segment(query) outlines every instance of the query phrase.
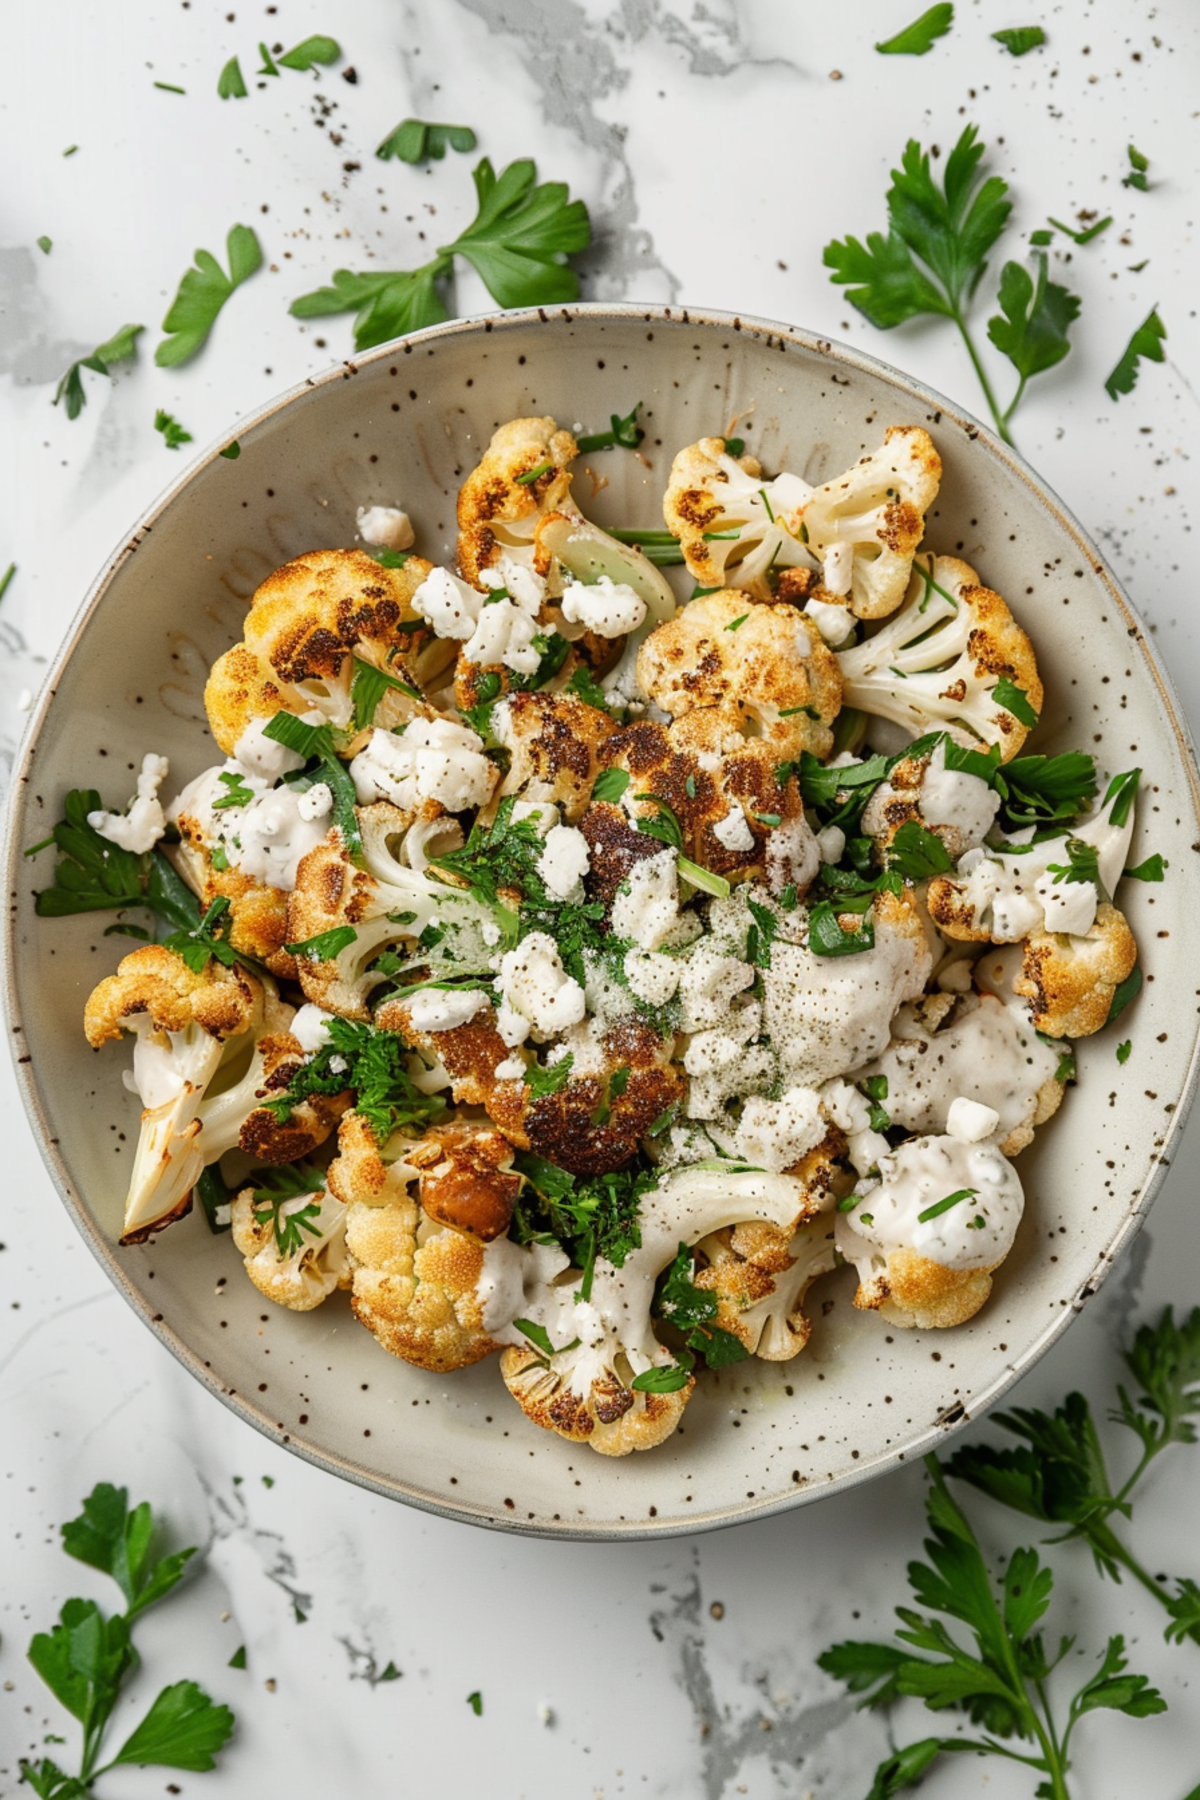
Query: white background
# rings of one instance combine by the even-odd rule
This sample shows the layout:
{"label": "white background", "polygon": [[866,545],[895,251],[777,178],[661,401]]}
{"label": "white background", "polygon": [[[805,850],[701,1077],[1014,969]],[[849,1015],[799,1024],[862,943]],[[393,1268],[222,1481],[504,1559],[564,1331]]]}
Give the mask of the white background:
{"label": "white background", "polygon": [[[959,0],[955,30],[924,60],[879,57],[871,46],[921,9],[889,0],[820,7],[807,0],[585,0],[283,0],[279,7],[44,1],[10,22],[0,121],[0,389],[4,419],[0,562],[19,565],[0,612],[0,742],[10,760],[22,688],[33,687],[106,553],[180,464],[151,428],[157,406],[177,414],[200,445],[230,436],[236,417],[350,349],[349,320],[292,321],[286,305],[342,267],[412,267],[471,217],[470,158],[416,170],[372,158],[373,146],[406,114],[472,123],[496,166],[524,154],[589,202],[595,227],[584,297],[679,301],[769,315],[866,346],[981,412],[975,379],[949,326],[874,332],[827,281],[820,251],[829,238],[881,227],[887,174],[910,134],[946,148],[974,120],[1017,201],[1008,253],[1049,215],[1111,210],[1115,225],[1058,271],[1084,298],[1075,351],[1033,388],[1016,420],[1019,446],[1100,541],[1154,632],[1194,728],[1200,721],[1200,670],[1190,536],[1195,509],[1197,104],[1200,22],[1188,1],[1017,6]],[[513,1541],[402,1510],[339,1483],[274,1449],[192,1384],[111,1291],[58,1205],[5,1069],[0,1076],[6,1152],[0,1323],[1,1794],[63,1716],[24,1662],[24,1646],[70,1592],[104,1590],[57,1549],[57,1527],[96,1479],[115,1479],[166,1508],[180,1539],[209,1547],[204,1575],[141,1629],[147,1669],[136,1692],[190,1674],[238,1709],[240,1730],[217,1776],[178,1776],[181,1792],[318,1795],[333,1788],[557,1800],[619,1796],[858,1796],[889,1741],[886,1721],[854,1712],[812,1659],[839,1635],[883,1635],[921,1531],[921,1478],[913,1471],[774,1521],[692,1540],[612,1548]],[[1089,1649],[1119,1629],[1171,1708],[1146,1723],[1101,1714],[1080,1730],[1075,1796],[1180,1800],[1200,1779],[1200,1649],[1166,1647],[1152,1601],[1097,1581],[1082,1551],[1053,1551],[1061,1598],[1052,1621]],[[1098,1300],[1011,1400],[1050,1403],[1078,1383],[1104,1411],[1115,1375],[1115,1345],[1139,1319],[1196,1298],[1195,1125],[1141,1238]],[[217,251],[237,219],[258,230],[270,266],[235,295],[199,359],[176,373],[153,367],[156,328],[197,244]],[[1177,1450],[1139,1503],[1131,1536],[1151,1567],[1195,1576],[1196,1451]],[[284,76],[228,104],[215,95],[217,71],[236,52],[250,80],[259,37],[288,46],[314,31],[334,33],[347,53],[338,70]],[[49,404],[61,371],[128,320],[148,326],[136,365],[85,378],[90,404],[73,424]],[[1130,334],[1156,302],[1169,331],[1167,366],[1145,368],[1137,392],[1114,407],[1102,384]],[[929,1778],[931,1797],[1027,1795],[1034,1779],[1015,1767],[962,1759]],[[1037,18],[1050,42],[1018,62],[988,33]],[[1148,195],[1120,186],[1130,140],[1152,159]],[[167,1776],[152,1771],[101,1784],[101,1793],[161,1794]],[[973,1511],[996,1551],[1014,1543],[1013,1522],[979,1503]],[[894,1721],[901,1742],[937,1727],[917,1708]],[[464,278],[457,309],[482,305],[482,292]],[[390,1658],[402,1678],[373,1685]],[[225,1667],[244,1642],[247,1672]]]}

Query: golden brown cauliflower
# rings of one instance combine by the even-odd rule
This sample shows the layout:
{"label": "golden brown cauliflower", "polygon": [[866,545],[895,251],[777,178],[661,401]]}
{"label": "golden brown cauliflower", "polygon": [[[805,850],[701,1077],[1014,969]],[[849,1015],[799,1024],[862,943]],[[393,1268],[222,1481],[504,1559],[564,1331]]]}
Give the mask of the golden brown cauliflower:
{"label": "golden brown cauliflower", "polygon": [[289,710],[287,686],[276,679],[270,666],[239,641],[213,663],[205,689],[204,704],[214,739],[226,756],[232,757],[248,728],[257,722],[266,723],[280,710]]}
{"label": "golden brown cauliflower", "polygon": [[549,416],[511,420],[495,432],[479,465],[467,476],[458,495],[458,564],[465,579],[479,588],[481,572],[490,568],[504,551],[530,552],[541,520],[555,512],[579,517],[570,495],[571,477],[570,467],[579,452],[574,437]]}
{"label": "golden brown cauliflower", "polygon": [[611,717],[570,694],[514,692],[492,711],[492,731],[498,743],[511,752],[511,766],[499,790],[499,797],[518,795],[525,802],[556,805],[568,822],[575,823],[584,811],[600,767],[600,751],[615,729]]}
{"label": "golden brown cauliflower", "polygon": [[812,490],[796,476],[785,473],[767,482],[754,456],[729,456],[724,438],[708,437],[682,449],[674,458],[662,506],[667,529],[679,538],[687,568],[697,582],[711,588],[735,588],[765,601],[771,598],[769,574],[810,562],[800,536],[801,512]]}
{"label": "golden brown cauliflower", "polygon": [[887,430],[882,448],[868,454],[844,474],[816,489],[803,507],[802,523],[807,547],[822,565],[822,584],[830,597],[847,597],[852,614],[862,619],[884,618],[903,603],[914,556],[924,533],[925,515],[936,497],[942,474],[941,460],[927,432],[919,426],[893,426]]}
{"label": "golden brown cauliflower", "polygon": [[351,1268],[345,1240],[347,1207],[325,1188],[303,1192],[290,1199],[274,1202],[270,1190],[249,1185],[236,1194],[231,1207],[232,1236],[251,1282],[265,1298],[288,1309],[303,1312],[316,1308],[335,1290],[351,1286]]}
{"label": "golden brown cauliflower", "polygon": [[832,747],[831,723],[843,702],[837,662],[812,626],[790,605],[751,602],[740,591],[723,591],[693,600],[672,620],[654,630],[642,646],[637,659],[638,681],[654,703],[676,718],[700,707],[723,705],[736,708],[743,718],[746,735],[761,736],[779,758],[795,758],[805,749],[824,759]]}
{"label": "golden brown cauliflower", "polygon": [[[329,1188],[346,1206],[346,1241],[352,1273],[351,1304],[356,1317],[391,1355],[434,1372],[445,1373],[480,1360],[498,1347],[486,1332],[477,1285],[483,1269],[484,1241],[449,1225],[428,1232],[423,1223],[424,1210],[410,1190],[422,1173],[413,1157],[421,1148],[411,1140],[394,1138],[381,1151],[365,1122],[353,1112],[343,1122],[339,1136],[339,1153],[329,1169]],[[438,1163],[447,1161],[444,1141],[437,1148]]]}
{"label": "golden brown cauliflower", "polygon": [[913,822],[939,837],[953,860],[982,843],[999,810],[1000,798],[985,779],[964,770],[947,770],[944,740],[917,756],[906,756],[894,764],[886,780],[874,790],[862,814],[861,831],[874,839],[879,850],[885,852],[904,825]]}
{"label": "golden brown cauliflower", "polygon": [[506,1347],[501,1358],[501,1372],[508,1389],[531,1422],[575,1442],[584,1442],[603,1455],[619,1456],[656,1447],[674,1432],[696,1383],[692,1375],[681,1388],[665,1393],[633,1391],[615,1368],[601,1367],[590,1377],[585,1394],[576,1393],[563,1374],[531,1345]]}
{"label": "golden brown cauliflower", "polygon": [[1022,973],[1013,981],[1013,991],[1030,1001],[1033,1022],[1038,1030],[1053,1038],[1078,1038],[1097,1033],[1107,1022],[1116,988],[1131,975],[1137,961],[1137,944],[1124,915],[1111,903],[1101,902],[1094,923],[1084,937],[1035,931],[1025,942]]}
{"label": "golden brown cauliflower", "polygon": [[288,941],[288,892],[261,883],[232,865],[222,869],[215,868],[200,820],[183,811],[175,816],[181,842],[167,850],[168,857],[206,910],[218,896],[229,900],[228,938],[233,949],[264,964],[278,979],[297,979],[296,959],[283,948]]}

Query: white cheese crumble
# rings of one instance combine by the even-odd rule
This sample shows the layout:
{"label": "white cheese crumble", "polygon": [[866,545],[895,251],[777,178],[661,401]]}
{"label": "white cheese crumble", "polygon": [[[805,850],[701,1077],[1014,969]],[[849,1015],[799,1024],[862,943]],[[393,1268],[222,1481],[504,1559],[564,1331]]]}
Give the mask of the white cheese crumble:
{"label": "white cheese crumble", "polygon": [[611,928],[615,936],[631,941],[646,950],[656,950],[661,946],[677,923],[679,916],[677,857],[675,850],[668,848],[635,864],[614,898],[611,917]]}
{"label": "white cheese crumble", "polygon": [[523,1077],[525,1069],[525,1062],[519,1057],[509,1057],[497,1064],[494,1070],[494,1075],[497,1080],[517,1080]]}
{"label": "white cheese crumble", "polygon": [[300,791],[297,800],[297,810],[301,820],[310,821],[323,819],[332,811],[333,803],[332,791],[326,783],[318,782],[306,789]]}
{"label": "white cheese crumble", "polygon": [[334,1016],[313,1003],[308,1003],[299,1008],[288,1029],[306,1054],[312,1054],[325,1046],[330,1022]]}
{"label": "white cheese crumble", "polygon": [[721,953],[708,942],[702,941],[680,959],[678,985],[683,1011],[682,1019],[683,1029],[693,1032],[717,1027],[725,1019],[739,994],[753,983],[755,975],[754,967],[747,962]]}
{"label": "white cheese crumble", "polygon": [[359,507],[356,516],[357,533],[365,543],[400,551],[408,550],[415,542],[415,533],[408,514],[398,507],[375,505],[368,507]]}
{"label": "white cheese crumble", "polygon": [[560,604],[564,619],[610,640],[635,630],[645,621],[647,604],[630,584],[615,582],[608,575],[602,575],[590,585],[576,580],[567,584],[561,597]]}
{"label": "white cheese crumble", "polygon": [[649,951],[630,949],[622,960],[624,977],[631,993],[647,1005],[663,1006],[675,995],[680,979],[680,965],[676,958]]}
{"label": "white cheese crumble", "polygon": [[496,1011],[496,1028],[502,1042],[510,1049],[518,1047],[525,1042],[529,1035],[531,1027],[529,1019],[525,1017],[506,1001],[502,1001]]}
{"label": "white cheese crumble", "polygon": [[547,833],[537,867],[539,875],[552,896],[563,901],[575,901],[582,897],[582,884],[590,865],[589,845],[582,832],[571,826],[555,825]]}
{"label": "white cheese crumble", "polygon": [[951,1103],[946,1118],[946,1135],[966,1143],[977,1143],[993,1135],[1000,1121],[1000,1115],[994,1108],[959,1094]]}
{"label": "white cheese crumble", "polygon": [[409,812],[418,810],[423,802],[433,799],[454,813],[487,803],[498,775],[495,766],[484,753],[483,740],[468,727],[448,719],[413,719],[400,735],[376,727],[364,749],[352,761],[349,768],[361,804],[383,798]]}
{"label": "white cheese crumble", "polygon": [[101,809],[87,814],[87,823],[107,840],[129,851],[140,853],[151,851],[165,830],[166,820],[158,791],[169,772],[169,763],[166,758],[148,753],[143,759],[135,794],[124,813],[112,813]]}
{"label": "white cheese crumble", "polygon": [[778,894],[791,884],[802,891],[815,879],[823,855],[818,842],[804,816],[800,815],[783,823],[772,831],[767,841],[766,862],[767,885],[772,893]]}
{"label": "white cheese crumble", "polygon": [[546,592],[546,581],[536,571],[503,552],[494,566],[480,573],[480,582],[491,591],[503,587],[515,603],[533,616],[537,616]]}
{"label": "white cheese crumble", "polygon": [[498,958],[497,970],[503,1004],[529,1021],[535,1037],[543,1041],[559,1034],[583,1019],[586,1010],[584,990],[565,970],[553,939],[545,932],[532,932],[515,949]]}
{"label": "white cheese crumble", "polygon": [[428,989],[417,992],[407,1003],[407,1010],[413,1030],[435,1032],[454,1029],[470,1021],[488,1004],[488,994],[480,989]]}
{"label": "white cheese crumble", "polygon": [[712,828],[714,836],[723,847],[733,853],[749,851],[754,847],[754,835],[742,805],[734,801],[725,817],[715,823]]}
{"label": "white cheese crumble", "polygon": [[778,1101],[754,1096],[746,1099],[736,1136],[737,1152],[749,1162],[776,1173],[787,1170],[825,1137],[827,1127],[821,1112],[819,1095],[812,1089],[801,1085],[788,1089]]}
{"label": "white cheese crumble", "polygon": [[533,643],[540,630],[537,620],[510,599],[503,598],[483,604],[474,629],[464,645],[463,654],[467,660],[482,666],[502,665],[522,674],[534,674],[543,654]]}
{"label": "white cheese crumble", "polygon": [[437,636],[443,638],[469,639],[474,631],[484,599],[480,592],[445,569],[435,567],[414,592],[412,599],[413,609],[430,625]]}
{"label": "white cheese crumble", "polygon": [[533,824],[539,836],[545,838],[560,822],[559,808],[551,802],[532,802],[519,799],[514,802],[509,822],[514,825],[526,820]]}
{"label": "white cheese crumble", "polygon": [[849,608],[810,598],[803,609],[806,617],[811,619],[821,637],[827,645],[835,648],[844,644],[853,631],[856,621]]}

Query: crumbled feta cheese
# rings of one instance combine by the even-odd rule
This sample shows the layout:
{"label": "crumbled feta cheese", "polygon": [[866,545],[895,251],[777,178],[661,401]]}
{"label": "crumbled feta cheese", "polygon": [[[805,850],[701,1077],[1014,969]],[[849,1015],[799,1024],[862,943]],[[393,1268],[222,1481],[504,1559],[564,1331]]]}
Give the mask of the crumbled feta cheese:
{"label": "crumbled feta cheese", "polygon": [[749,851],[754,847],[754,835],[742,805],[735,801],[727,814],[713,825],[713,834],[725,849],[735,853]]}
{"label": "crumbled feta cheese", "polygon": [[601,575],[595,582],[588,584],[578,581],[568,582],[561,597],[560,604],[564,619],[609,640],[635,630],[644,622],[647,610],[646,603],[630,584],[614,582],[608,575]]}
{"label": "crumbled feta cheese", "polygon": [[331,812],[333,805],[333,796],[330,787],[325,782],[317,782],[307,789],[300,791],[297,801],[297,810],[301,820],[310,821],[324,818]]}
{"label": "crumbled feta cheese", "polygon": [[328,1027],[334,1016],[311,1002],[299,1007],[288,1029],[306,1054],[311,1054],[324,1047],[327,1042]]}
{"label": "crumbled feta cheese", "polygon": [[736,1139],[738,1153],[748,1161],[777,1174],[788,1169],[825,1137],[827,1127],[820,1108],[819,1096],[811,1087],[797,1086],[788,1089],[778,1101],[752,1095],[745,1101]]}
{"label": "crumbled feta cheese", "polygon": [[559,808],[551,802],[532,802],[519,799],[514,803],[510,817],[511,825],[527,820],[534,825],[539,836],[546,837],[560,822]]}
{"label": "crumbled feta cheese", "polygon": [[468,727],[448,719],[413,719],[400,734],[376,728],[364,749],[351,761],[350,768],[359,801],[364,804],[383,798],[406,810],[416,811],[424,801],[435,800],[454,813],[483,804],[489,799],[497,777],[496,767],[483,752],[483,740]]}
{"label": "crumbled feta cheese", "polygon": [[494,947],[501,941],[502,933],[498,924],[490,918],[485,918],[480,925],[480,931],[484,944],[490,948]]}
{"label": "crumbled feta cheese", "polygon": [[584,989],[565,970],[552,936],[543,932],[532,932],[516,948],[498,959],[498,971],[502,1001],[529,1021],[535,1036],[543,1040],[557,1035],[583,1019],[586,1011]]}
{"label": "crumbled feta cheese", "polygon": [[848,607],[810,599],[803,609],[806,617],[810,618],[827,645],[835,648],[843,644],[853,631],[856,621]]}
{"label": "crumbled feta cheese", "polygon": [[474,628],[464,645],[463,654],[467,660],[483,666],[502,665],[522,674],[534,674],[538,668],[542,653],[533,643],[539,632],[538,621],[512,599],[502,598],[483,603]]}
{"label": "crumbled feta cheese", "polygon": [[846,841],[845,833],[839,827],[830,825],[815,835],[821,862],[827,864],[836,864],[842,856]]}
{"label": "crumbled feta cheese", "polygon": [[630,949],[623,959],[623,973],[631,993],[648,1005],[664,1006],[675,994],[680,981],[680,964],[676,958],[638,949]]}
{"label": "crumbled feta cheese", "polygon": [[631,941],[646,950],[658,950],[678,921],[678,881],[676,852],[668,848],[635,864],[614,899],[611,917],[613,935]]}
{"label": "crumbled feta cheese", "polygon": [[788,820],[771,832],[767,842],[766,863],[767,884],[772,893],[781,893],[789,884],[803,891],[816,876],[821,859],[819,844],[803,814]]}
{"label": "crumbled feta cheese", "polygon": [[230,863],[252,879],[282,890],[294,889],[300,861],[328,835],[327,815],[306,818],[301,810],[302,793],[292,786],[284,786],[259,794],[248,806],[219,815],[230,821],[221,840]]}
{"label": "crumbled feta cheese", "polygon": [[335,1055],[330,1058],[328,1067],[333,1074],[343,1074],[347,1072],[350,1066],[348,1059],[341,1055]]}
{"label": "crumbled feta cheese", "polygon": [[532,616],[538,616],[546,591],[546,580],[534,570],[503,552],[494,566],[480,573],[480,581],[491,590],[504,588],[513,601]]}
{"label": "crumbled feta cheese", "polygon": [[415,541],[415,532],[408,515],[401,509],[389,506],[358,507],[356,518],[357,533],[365,543],[401,551],[409,549]]}
{"label": "crumbled feta cheese", "polygon": [[962,1142],[977,1143],[993,1135],[1000,1122],[1000,1114],[992,1107],[961,1095],[951,1101],[946,1120],[946,1134]]}
{"label": "crumbled feta cheese", "polygon": [[754,983],[755,971],[751,964],[719,952],[703,940],[679,961],[679,992],[683,1007],[683,1029],[690,1031],[705,1030],[719,1025],[733,1006],[737,995]]}
{"label": "crumbled feta cheese", "polygon": [[90,812],[87,817],[88,824],[107,840],[129,851],[140,853],[152,850],[166,828],[166,820],[158,791],[169,771],[169,761],[163,757],[148,753],[143,759],[136,792],[125,813],[112,813],[102,810]]}
{"label": "crumbled feta cheese", "polygon": [[437,636],[443,638],[469,639],[475,629],[484,600],[481,593],[445,569],[435,567],[413,593],[412,602],[414,610],[429,623]]}
{"label": "crumbled feta cheese", "polygon": [[582,832],[571,826],[554,825],[546,835],[543,849],[537,865],[540,877],[551,894],[559,900],[578,900],[582,895],[582,882],[590,867],[589,845]]}
{"label": "crumbled feta cheese", "polygon": [[516,1048],[525,1042],[530,1033],[530,1021],[510,1005],[506,1000],[502,1000],[496,1011],[496,1029],[506,1048]]}
{"label": "crumbled feta cheese", "polygon": [[683,1062],[690,1079],[687,1101],[687,1115],[694,1119],[719,1120],[729,1100],[762,1091],[774,1080],[775,1059],[769,1047],[753,1045],[762,1028],[762,1008],[756,1003],[747,1003],[727,1015],[720,1029],[701,1031],[692,1037],[684,1053]]}
{"label": "crumbled feta cheese", "polygon": [[524,1076],[525,1064],[520,1057],[510,1057],[497,1064],[494,1070],[494,1075],[497,1080],[515,1080],[520,1079]]}
{"label": "crumbled feta cheese", "polygon": [[231,761],[253,774],[273,783],[283,775],[303,767],[305,758],[298,753],[266,736],[264,730],[270,719],[254,719],[245,729],[235,745]]}
{"label": "crumbled feta cheese", "polygon": [[488,994],[480,989],[427,989],[417,992],[407,1003],[407,1009],[412,1028],[418,1031],[436,1032],[454,1029],[470,1021],[488,1002]]}

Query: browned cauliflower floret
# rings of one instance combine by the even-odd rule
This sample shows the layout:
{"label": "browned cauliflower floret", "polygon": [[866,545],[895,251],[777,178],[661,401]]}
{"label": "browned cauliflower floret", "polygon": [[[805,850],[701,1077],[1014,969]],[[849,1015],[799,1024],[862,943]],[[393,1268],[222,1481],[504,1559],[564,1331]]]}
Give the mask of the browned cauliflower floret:
{"label": "browned cauliflower floret", "polygon": [[663,503],[664,522],[679,541],[689,573],[704,587],[735,588],[764,600],[772,598],[768,574],[811,561],[800,537],[801,513],[811,491],[807,484],[787,472],[767,481],[753,455],[730,456],[724,438],[708,437],[676,453]]}
{"label": "browned cauliflower floret", "polygon": [[482,571],[490,569],[504,551],[530,551],[541,519],[554,512],[580,517],[570,498],[571,466],[579,451],[573,436],[549,417],[513,419],[494,433],[480,464],[465,479],[458,497],[458,563],[464,577],[478,588]]}
{"label": "browned cauliflower floret", "polygon": [[[625,831],[636,830],[636,819],[654,820],[662,810],[654,800],[664,802],[679,821],[683,835],[682,854],[711,873],[734,880],[763,876],[778,890],[790,882],[803,889],[817,872],[818,854],[793,774],[780,783],[779,752],[764,740],[743,735],[744,716],[731,705],[696,708],[666,727],[654,721],[639,721],[616,732],[605,744],[600,759],[606,767],[623,771],[631,777],[619,808],[599,801],[588,812],[592,837],[599,826],[592,814],[614,814],[606,833],[612,850],[623,815]],[[603,886],[603,862],[596,872]]]}
{"label": "browned cauliflower floret", "polygon": [[1031,726],[1010,709],[1009,701],[1029,717],[1039,714],[1044,693],[1031,643],[998,593],[979,585],[975,571],[957,558],[922,556],[913,567],[906,603],[867,640],[836,654],[845,705],[895,722],[916,737],[944,727],[960,742],[999,746],[1003,762],[1018,754]]}
{"label": "browned cauliflower floret", "polygon": [[289,710],[287,688],[276,679],[270,666],[241,643],[236,643],[213,664],[205,689],[204,703],[213,737],[226,756],[232,757],[248,728],[257,723],[266,723],[280,710]]}
{"label": "browned cauliflower floret", "polygon": [[749,602],[741,591],[724,591],[695,599],[672,620],[654,630],[642,646],[637,659],[638,681],[653,701],[674,718],[705,706],[723,705],[735,708],[744,718],[746,735],[760,736],[780,758],[795,758],[805,749],[824,759],[832,747],[831,723],[843,703],[837,662],[812,626],[790,605]]}
{"label": "browned cauliflower floret", "polygon": [[1137,944],[1124,915],[1111,903],[1101,902],[1094,923],[1084,937],[1034,932],[1025,943],[1022,972],[1013,983],[1014,991],[1030,1001],[1034,1026],[1053,1038],[1078,1038],[1094,1034],[1106,1025],[1116,988],[1131,975],[1137,961]]}
{"label": "browned cauliflower floret", "polygon": [[284,948],[288,940],[288,892],[265,885],[232,865],[217,869],[201,825],[195,817],[185,813],[176,815],[181,843],[167,849],[167,855],[206,910],[220,896],[229,900],[229,942],[236,951],[263,963],[280,979],[296,979],[296,960]]}
{"label": "browned cauliflower floret", "polygon": [[865,619],[881,618],[894,611],[905,597],[914,555],[924,534],[925,515],[936,497],[942,473],[941,460],[927,432],[921,427],[893,426],[886,431],[883,447],[867,455],[844,474],[816,489],[803,508],[802,524],[807,546],[822,565],[822,584],[829,598],[846,597],[854,616]]}
{"label": "browned cauliflower floret", "polygon": [[[334,1290],[351,1286],[351,1269],[345,1241],[347,1207],[324,1187],[293,1192],[298,1183],[286,1180],[277,1186],[246,1186],[233,1200],[231,1210],[232,1235],[250,1280],[264,1297],[292,1311],[309,1311],[322,1303]],[[282,1189],[288,1190],[289,1198],[279,1197]]]}
{"label": "browned cauliflower floret", "polygon": [[600,766],[600,750],[615,729],[609,716],[572,695],[514,692],[492,711],[492,731],[499,744],[511,752],[511,766],[499,791],[500,796],[519,795],[523,801],[557,805],[567,822],[575,822],[585,809]]}
{"label": "browned cauliflower floret", "polygon": [[916,756],[906,756],[894,764],[886,780],[873,792],[862,814],[861,831],[874,839],[879,850],[886,851],[902,826],[913,822],[939,837],[954,860],[983,842],[999,808],[1000,796],[983,778],[962,769],[947,769],[945,739]]}
{"label": "browned cauliflower floret", "polygon": [[[284,1145],[272,1140],[273,1117],[259,1106],[268,1059],[282,1054],[272,1033],[284,1033],[294,1014],[278,1000],[273,984],[212,959],[198,972],[165,945],[146,945],[121,960],[117,973],[100,982],[87,1001],[84,1022],[87,1040],[95,1048],[127,1031],[135,1036],[133,1079],[145,1106],[126,1205],[122,1242],[136,1242],[190,1210],[192,1189],[202,1169],[247,1137],[243,1147],[278,1160],[307,1152],[326,1133],[298,1125]],[[256,1046],[265,1029],[265,1052]]]}
{"label": "browned cauliflower floret", "polygon": [[[390,1354],[439,1374],[470,1365],[498,1348],[484,1328],[482,1302],[476,1289],[483,1271],[484,1243],[480,1238],[450,1226],[426,1230],[423,1207],[410,1190],[421,1177],[422,1145],[396,1136],[381,1151],[365,1122],[353,1112],[343,1122],[339,1136],[339,1153],[329,1169],[329,1187],[346,1206],[346,1239],[352,1273],[351,1304],[355,1315]],[[435,1170],[448,1160],[460,1161],[440,1139],[433,1152]]]}
{"label": "browned cauliflower floret", "polygon": [[[257,590],[244,624],[244,645],[282,691],[284,709],[299,713],[314,710],[339,729],[350,730],[356,717],[352,686],[357,662],[365,662],[413,690],[391,684],[376,706],[373,722],[385,729],[423,711],[420,686],[448,666],[453,649],[434,637],[412,605],[412,596],[433,567],[419,557],[408,557],[401,568],[385,568],[362,550],[328,550],[308,553],[278,568]],[[214,706],[226,707],[225,695],[219,688],[212,698]]]}

